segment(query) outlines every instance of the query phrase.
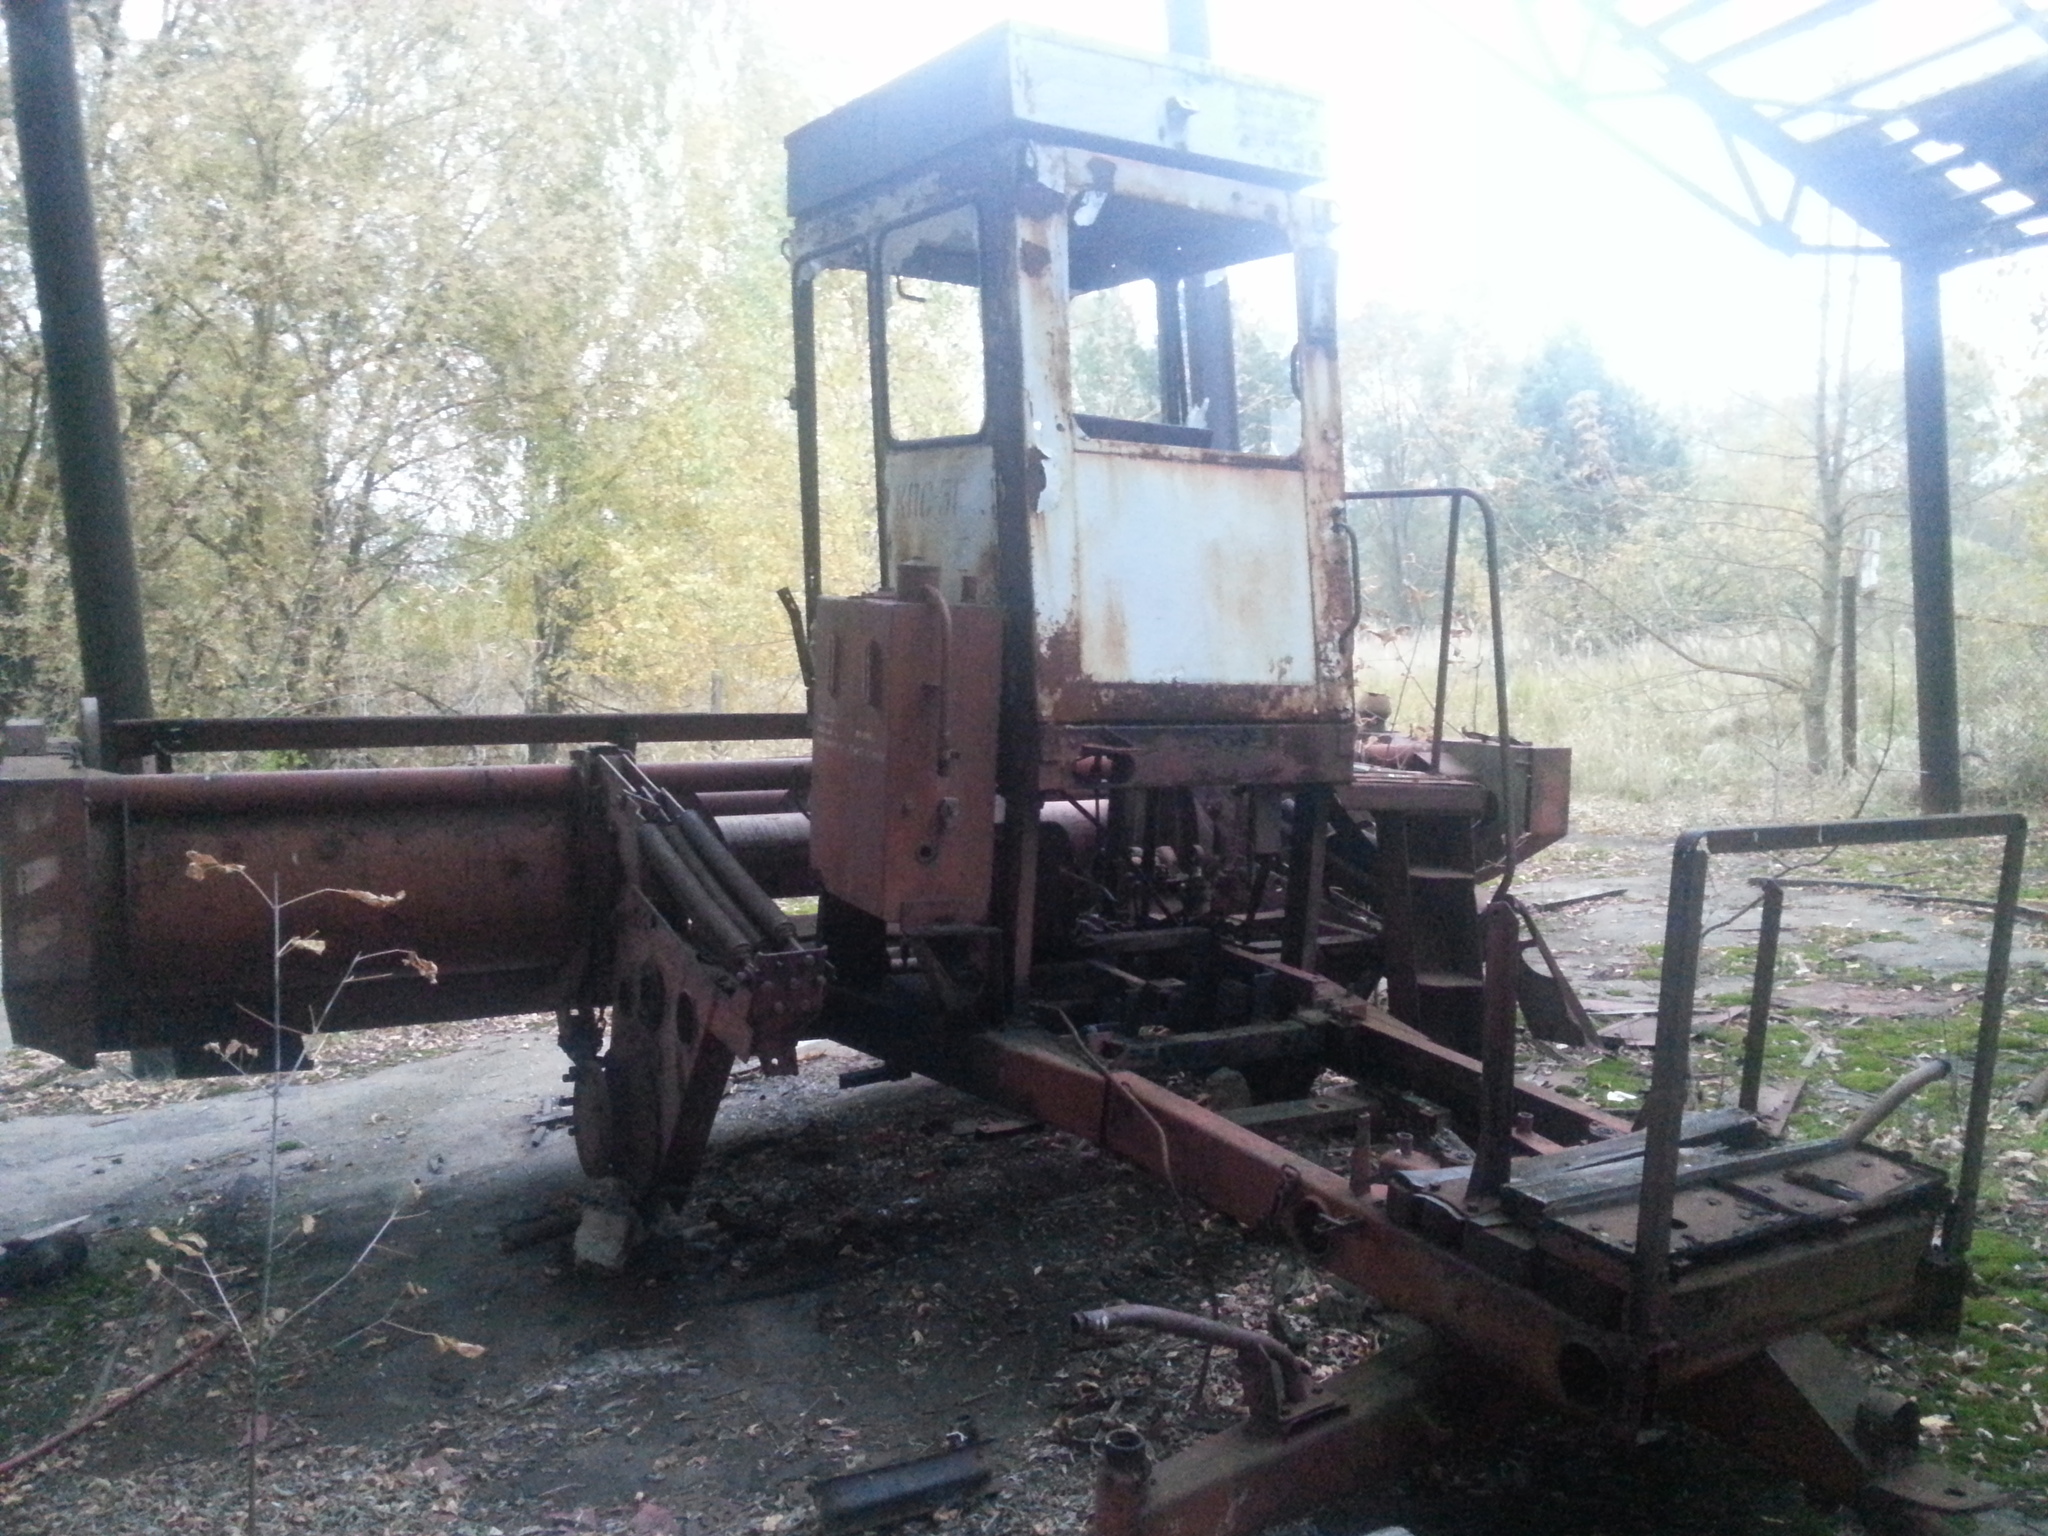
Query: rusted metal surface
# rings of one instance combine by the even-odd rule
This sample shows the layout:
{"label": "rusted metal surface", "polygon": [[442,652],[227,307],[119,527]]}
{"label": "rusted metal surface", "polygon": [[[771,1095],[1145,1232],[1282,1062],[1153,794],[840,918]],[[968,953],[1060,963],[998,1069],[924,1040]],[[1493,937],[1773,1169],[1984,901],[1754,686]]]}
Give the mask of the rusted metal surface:
{"label": "rusted metal surface", "polygon": [[1646,1136],[1630,1298],[1631,1329],[1641,1341],[1662,1337],[1670,1326],[1675,1284],[1670,1263],[1673,1206],[1683,1182],[1680,1166],[1680,1129],[1689,1090],[1690,1038],[1709,858],[1713,854],[1987,838],[2001,838],[2004,845],[1973,1063],[1973,1080],[1953,1198],[1942,1220],[1941,1257],[1952,1264],[1967,1254],[1973,1229],[2024,856],[2027,821],[2014,813],[1719,829],[1686,833],[1674,844],[1651,1084],[1642,1113]]}
{"label": "rusted metal surface", "polygon": [[[1565,833],[1570,758],[1510,737],[1494,513],[1473,491],[1344,492],[1329,210],[1301,192],[1282,121],[1249,135],[1262,87],[1006,28],[792,140],[806,598],[792,613],[814,716],[634,716],[466,721],[116,722],[117,751],[613,738],[558,768],[26,780],[0,797],[9,942],[49,940],[20,980],[28,1028],[85,1055],[106,1043],[204,1046],[268,1004],[267,908],[231,882],[183,880],[192,849],[301,890],[324,884],[406,897],[318,913],[328,956],[292,970],[293,1017],[331,988],[352,953],[413,949],[439,969],[347,989],[336,1026],[552,1005],[572,1067],[578,1156],[645,1206],[695,1177],[734,1060],[793,1072],[797,1039],[817,1032],[1094,1142],[1427,1324],[1482,1375],[1494,1407],[1522,1395],[1637,1430],[1692,1382],[1737,1382],[1781,1336],[1901,1314],[1914,1300],[1938,1219],[1948,1255],[1967,1245],[1997,1020],[1989,995],[1958,1199],[1937,1171],[1845,1142],[1759,1150],[1753,1115],[1685,1117],[1685,1053],[1707,852],[1880,838],[1867,827],[1700,833],[1679,850],[1668,966],[1646,1130],[1513,1078],[1519,930],[1509,888],[1517,859]],[[1354,1481],[1445,1411],[1400,1350],[1321,1387],[1272,1339],[1156,1308],[1112,1308],[1086,1325],[1166,1327],[1237,1351],[1250,1415],[1239,1431],[1153,1470],[1139,1441],[1105,1445],[1097,1527],[1123,1533],[1242,1532]],[[1351,646],[1360,626],[1355,539],[1344,501],[1448,497],[1444,645],[1466,503],[1486,524],[1496,703],[1491,736],[1444,741],[1444,649],[1429,741],[1376,736],[1356,763]],[[813,280],[830,270],[864,281],[881,593],[823,592]],[[1227,268],[1291,257],[1300,445],[1237,452]],[[1130,421],[1075,410],[1070,299],[1146,279],[1160,328],[1158,420]],[[900,378],[918,291],[977,316],[985,354],[943,418]],[[815,727],[816,763],[641,765],[621,743],[771,731],[795,737]],[[1309,1086],[1330,1069],[1358,1080],[1356,1145],[1342,1173],[1258,1133],[1318,1111]],[[877,1469],[839,1514],[865,1520],[948,1482],[941,1466],[893,1482]],[[2014,818],[1976,818],[1971,835],[2008,835],[1989,993],[2001,992],[2017,876]],[[1227,1066],[1257,1113],[1216,1114],[1156,1080]],[[804,888],[820,873],[819,948],[773,897]],[[1109,91],[1173,79],[1202,94],[1158,104]],[[1481,924],[1474,882],[1498,870],[1502,886]],[[1398,1020],[1366,1001],[1383,976]]]}
{"label": "rusted metal surface", "polygon": [[1037,787],[1048,793],[1098,793],[1109,788],[1153,788],[1212,784],[1289,786],[1306,783],[1340,784],[1351,779],[1349,723],[1335,723],[1066,725],[1043,729]]}
{"label": "rusted metal surface", "polygon": [[[630,758],[614,749],[580,753],[575,766],[589,807],[602,816],[602,827],[584,830],[607,837],[620,884],[617,907],[601,946],[581,947],[562,977],[563,1041],[573,1060],[579,1157],[588,1173],[618,1177],[636,1194],[686,1188],[695,1178],[733,1061],[756,1056],[770,1074],[794,1074],[796,1039],[816,1017],[825,990],[822,954],[799,940],[791,923],[715,838],[696,812],[659,787]],[[604,1013],[576,1013],[575,1003],[602,1003]]]}
{"label": "rusted metal surface", "polygon": [[[827,1011],[826,1029],[860,1048],[984,1095],[1033,1118],[1086,1136],[1247,1225],[1290,1233],[1324,1267],[1429,1324],[1538,1396],[1640,1423],[1664,1388],[1726,1368],[1784,1334],[1898,1315],[1912,1305],[1918,1262],[1934,1224],[1940,1185],[1915,1172],[1901,1197],[1868,1200],[1849,1222],[1840,1210],[1819,1213],[1812,1230],[1708,1264],[1688,1258],[1670,1289],[1666,1330],[1648,1350],[1629,1335],[1631,1264],[1542,1247],[1506,1215],[1486,1216],[1462,1205],[1470,1169],[1454,1165],[1427,1175],[1401,1211],[1354,1191],[1351,1182],[1142,1077],[1078,1058],[1028,1031],[931,1040],[890,1025],[888,1015],[840,996]],[[1462,1092],[1447,1081],[1445,1095],[1477,1108],[1482,1082],[1475,1063],[1437,1046],[1367,1006],[1326,992],[1321,1001],[1341,1014],[1327,1058],[1368,1079],[1416,1082],[1412,1070],[1358,1070],[1378,1042],[1400,1042],[1410,1064],[1466,1079]],[[1553,1110],[1560,1139],[1585,1140],[1591,1113],[1565,1100]],[[1532,1088],[1515,1085],[1516,1113],[1533,1115],[1542,1102]]]}
{"label": "rusted metal surface", "polygon": [[1783,915],[1785,888],[1777,881],[1769,878],[1763,882],[1759,933],[1745,1036],[1737,1103],[1744,1109],[1754,1113],[1758,1108]]}
{"label": "rusted metal surface", "polygon": [[[512,766],[115,776],[83,772],[72,777],[92,808],[134,817],[281,813],[407,807],[560,804],[570,795],[573,773],[568,765],[516,765]],[[645,771],[658,784],[676,794],[755,791],[803,791],[809,784],[809,758],[766,759],[645,764]]]}
{"label": "rusted metal surface", "polygon": [[1515,1121],[1516,981],[1520,968],[1518,916],[1509,899],[1495,899],[1482,915],[1485,975],[1482,1035],[1480,1110],[1476,1160],[1471,1170],[1468,1193],[1474,1201],[1495,1198],[1510,1176]]}
{"label": "rusted metal surface", "polygon": [[[328,944],[324,954],[295,952],[286,968],[286,1018],[325,1008],[331,1029],[428,1022],[552,1008],[582,932],[593,876],[575,842],[573,770],[566,766],[186,775],[114,775],[68,770],[30,774],[17,759],[0,782],[0,866],[5,866],[5,973],[11,1024],[18,1041],[90,1066],[97,1049],[163,1048],[181,1054],[181,1069],[223,1067],[204,1044],[239,1038],[268,1054],[269,1039],[248,1015],[271,1013],[269,914],[261,899],[239,881],[186,879],[190,851],[242,865],[286,898],[327,885],[406,897],[386,908],[322,897],[296,911]],[[672,792],[788,796],[808,784],[808,759],[650,765],[649,779]],[[784,813],[731,821],[735,852],[779,895],[809,890],[806,818]],[[333,995],[353,956],[410,948],[437,965],[437,982],[389,965]]]}
{"label": "rusted metal surface", "polygon": [[1509,711],[1504,615],[1501,588],[1498,518],[1488,498],[1470,488],[1451,486],[1409,489],[1341,491],[1342,502],[1403,504],[1423,500],[1445,499],[1449,503],[1447,546],[1431,766],[1439,767],[1444,745],[1443,713],[1447,697],[1450,635],[1460,517],[1464,503],[1470,501],[1480,516],[1484,540],[1496,729],[1491,746],[1498,765],[1493,776],[1502,844],[1498,867],[1503,881],[1497,894],[1504,895],[1512,884],[1515,865],[1522,852],[1520,834],[1529,821],[1520,793],[1516,793]]}
{"label": "rusted metal surface", "polygon": [[1782,1339],[1730,1369],[1689,1385],[1677,1398],[1685,1417],[1838,1500],[1853,1501],[1872,1477],[1896,1469],[1911,1458],[1919,1435],[1916,1415],[1907,1434],[1870,1432],[1875,1423],[1890,1428],[1891,1416],[1858,1414],[1872,1396],[1870,1388],[1826,1338],[1806,1333]]}
{"label": "rusted metal surface", "polygon": [[1167,1308],[1140,1304],[1126,1304],[1074,1313],[1071,1322],[1076,1333],[1091,1337],[1111,1335],[1121,1329],[1160,1332],[1230,1349],[1238,1356],[1248,1414],[1260,1428],[1270,1433],[1280,1432],[1288,1415],[1297,1413],[1311,1400],[1314,1384],[1308,1365],[1272,1336],[1215,1319]]}
{"label": "rusted metal surface", "polygon": [[1946,1058],[1936,1058],[1924,1062],[1896,1080],[1841,1133],[1839,1139],[1846,1147],[1856,1148],[1909,1098],[1922,1088],[1947,1078],[1954,1068]]}
{"label": "rusted metal surface", "polygon": [[262,751],[300,751],[603,742],[631,745],[647,742],[701,742],[795,740],[809,736],[808,716],[798,713],[489,714],[485,715],[242,717],[166,719],[111,719],[101,726],[106,753],[119,757]]}
{"label": "rusted metal surface", "polygon": [[1827,1338],[1811,1332],[1787,1336],[1727,1370],[1692,1383],[1672,1396],[1671,1407],[1679,1415],[1803,1483],[1823,1497],[1854,1505],[1887,1529],[1901,1507],[1946,1515],[1992,1507],[2003,1500],[1997,1491],[1935,1462],[1919,1460],[1920,1410],[1912,1400],[1870,1385]]}
{"label": "rusted metal surface", "polygon": [[1423,814],[1455,814],[1475,818],[1484,814],[1489,800],[1484,787],[1470,780],[1442,776],[1425,771],[1399,770],[1361,766],[1350,780],[1336,789],[1336,801],[1354,816],[1371,816],[1385,810]]}
{"label": "rusted metal surface", "polygon": [[1330,1410],[1279,1437],[1248,1423],[1204,1439],[1154,1467],[1143,1464],[1143,1443],[1124,1447],[1121,1466],[1106,1457],[1098,1478],[1093,1529],[1097,1536],[1248,1536],[1359,1490],[1376,1476],[1397,1474],[1454,1435],[1465,1446],[1496,1433],[1523,1404],[1475,1361],[1461,1357],[1424,1330],[1411,1329],[1362,1364],[1337,1373],[1316,1388]]}
{"label": "rusted metal surface", "polygon": [[810,1484],[817,1507],[820,1536],[844,1536],[892,1524],[961,1503],[983,1491],[995,1474],[986,1457],[985,1443],[966,1433],[955,1433],[948,1449],[932,1455],[847,1473]]}
{"label": "rusted metal surface", "polygon": [[[1215,218],[1270,228],[1293,251],[1300,302],[1304,437],[1298,450],[1284,459],[1154,442],[1087,440],[1068,427],[1063,348],[1042,360],[1052,414],[1033,438],[1036,485],[1025,511],[1031,557],[1037,710],[1048,721],[1296,721],[1349,718],[1342,638],[1349,619],[1347,553],[1326,512],[1342,488],[1331,336],[1321,324],[1329,276],[1322,261],[1323,213],[1314,200],[1245,193],[1223,179],[1173,172],[1115,155],[1042,154],[1038,177],[1065,202],[1093,197],[1100,214],[1054,232],[1053,257],[1067,256],[1073,289],[1088,287],[1087,262],[1147,267],[1142,236],[1114,234],[1118,208],[1173,210],[1172,218]],[[1066,291],[1051,281],[1021,289],[1026,335],[1064,330]],[[1210,268],[1246,258],[1218,251]],[[1242,557],[1248,548],[1261,551],[1252,567]]]}
{"label": "rusted metal surface", "polygon": [[1016,1112],[1089,1138],[1159,1176],[1171,1163],[1173,1186],[1185,1197],[1198,1198],[1249,1226],[1297,1232],[1313,1238],[1318,1263],[1381,1297],[1389,1306],[1433,1321],[1553,1401],[1568,1401],[1559,1374],[1559,1356],[1568,1342],[1605,1360],[1615,1342],[1524,1291],[1497,1281],[1460,1257],[1390,1223],[1382,1212],[1351,1193],[1347,1180],[1143,1078],[1087,1065],[1030,1033],[979,1034],[952,1040],[900,1036],[881,1018],[833,1005],[825,1026],[835,1037],[1002,1103]]}
{"label": "rusted metal surface", "polygon": [[1106,1431],[1097,1444],[1098,1467],[1090,1529],[1091,1536],[1139,1536],[1153,1475],[1149,1450],[1140,1432],[1128,1426],[1119,1426]]}
{"label": "rusted metal surface", "polygon": [[812,858],[827,891],[878,918],[912,927],[980,923],[987,914],[993,848],[998,657],[1002,617],[997,609],[910,596],[820,600],[814,622],[820,672],[811,810],[814,826]]}
{"label": "rusted metal surface", "polygon": [[5,937],[4,973],[10,1030],[16,1043],[48,1051],[79,1067],[91,1067],[100,1041],[101,1002],[94,982],[112,969],[99,909],[115,889],[103,876],[104,855],[76,783],[69,774],[8,780],[0,809],[0,932]]}

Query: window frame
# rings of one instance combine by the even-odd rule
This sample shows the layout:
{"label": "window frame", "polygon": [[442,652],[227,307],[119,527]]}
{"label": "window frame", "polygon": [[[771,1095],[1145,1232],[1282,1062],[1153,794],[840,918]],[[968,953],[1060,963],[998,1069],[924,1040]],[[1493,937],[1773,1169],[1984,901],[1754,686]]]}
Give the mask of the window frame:
{"label": "window frame", "polygon": [[[1182,329],[1178,345],[1184,371],[1189,367],[1185,283],[1208,270],[1227,273],[1259,261],[1285,257],[1290,267],[1293,308],[1290,334],[1290,381],[1297,408],[1305,412],[1299,373],[1300,349],[1306,344],[1305,285],[1310,280],[1302,259],[1302,246],[1291,228],[1255,218],[1240,218],[1237,222],[1273,228],[1283,243],[1282,248],[1219,267],[1179,271],[1162,264],[1147,268],[1133,259],[1132,275],[1119,284],[1087,288],[1087,294],[1112,292],[1125,284],[1144,282],[1152,285],[1155,310],[1163,310],[1162,294],[1171,286]],[[1169,434],[1190,429],[1163,421],[1129,420],[1081,410],[1071,369],[1067,383],[1067,412],[1075,424],[1077,443],[1092,450],[1107,449],[1211,457],[1269,465],[1301,464],[1301,441],[1288,453],[1225,448],[1172,441]],[[1189,207],[1169,197],[1146,196],[1143,189],[1117,188],[1093,206],[1097,218],[1111,200],[1120,199],[1177,209]],[[1081,425],[1083,417],[1157,431],[1161,435],[1096,436]],[[1072,273],[1075,231],[1070,221],[1068,241],[1067,323],[1070,346],[1074,329]],[[1242,399],[1245,377],[1241,364],[1234,363],[1237,372],[1233,381]],[[1225,219],[1233,216],[1189,208],[1210,219]],[[1157,409],[1165,415],[1165,389],[1159,386]],[[1156,334],[1152,345],[1156,361],[1165,340]],[[1070,220],[1084,203],[1068,211]]]}
{"label": "window frame", "polygon": [[[922,210],[875,229],[864,241],[868,253],[869,331],[875,433],[879,452],[976,445],[989,443],[994,415],[991,384],[991,339],[989,333],[989,223],[980,199],[965,198]],[[890,388],[890,349],[888,343],[888,311],[894,296],[883,252],[891,235],[964,208],[974,215],[978,280],[974,286],[980,341],[981,420],[974,433],[903,439],[897,437]]]}

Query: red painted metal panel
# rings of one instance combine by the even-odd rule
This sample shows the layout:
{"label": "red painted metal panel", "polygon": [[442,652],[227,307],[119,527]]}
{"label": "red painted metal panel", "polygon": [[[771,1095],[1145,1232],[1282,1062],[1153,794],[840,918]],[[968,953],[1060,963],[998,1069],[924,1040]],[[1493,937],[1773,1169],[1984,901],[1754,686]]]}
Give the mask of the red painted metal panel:
{"label": "red painted metal panel", "polygon": [[999,609],[880,597],[821,600],[812,630],[819,671],[815,710],[812,857],[825,889],[862,910],[907,927],[979,923],[987,916],[993,851],[995,751],[1002,623]]}

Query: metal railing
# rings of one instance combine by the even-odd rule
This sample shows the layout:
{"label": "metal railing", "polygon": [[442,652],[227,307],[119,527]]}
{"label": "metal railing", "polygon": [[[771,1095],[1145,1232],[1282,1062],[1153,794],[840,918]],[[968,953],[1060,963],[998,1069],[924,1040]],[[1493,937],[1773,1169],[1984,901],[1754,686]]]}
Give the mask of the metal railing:
{"label": "metal railing", "polygon": [[702,712],[380,716],[222,717],[99,720],[92,700],[82,712],[81,744],[89,767],[155,758],[163,770],[175,755],[264,751],[315,751],[606,743],[632,749],[645,742],[705,742],[797,740],[810,737],[807,714]]}
{"label": "metal railing", "polygon": [[[1629,1320],[1632,1333],[1647,1343],[1662,1335],[1666,1325],[1673,1281],[1670,1262],[1672,1219],[1678,1184],[1681,1125],[1689,1092],[1691,1030],[1702,940],[1707,869],[1711,855],[2002,837],[2004,846],[1989,943],[1960,1164],[1941,1235],[1943,1257],[1957,1262],[1967,1253],[1973,1233],[2025,851],[2028,820],[2015,812],[1693,831],[1679,836],[1673,850],[1651,1081],[1642,1118],[1645,1140]],[[1764,1028],[1753,1010],[1745,1051],[1743,1085],[1744,1107],[1754,1107],[1753,1078],[1760,1078]],[[1781,901],[1772,903],[1768,885],[1758,975],[1767,957],[1774,968]]]}
{"label": "metal railing", "polygon": [[[1346,491],[1344,503],[1449,499],[1435,695],[1432,716],[1430,769],[1440,769],[1448,691],[1462,504],[1469,499],[1479,510],[1484,530],[1492,648],[1503,825],[1505,834],[1504,873],[1497,894],[1505,894],[1512,884],[1515,869],[1517,834],[1500,578],[1497,515],[1483,494],[1462,486],[1405,489]],[[1352,579],[1351,633],[1355,637],[1363,606],[1361,561],[1356,535],[1340,507],[1337,522],[1350,544]]]}

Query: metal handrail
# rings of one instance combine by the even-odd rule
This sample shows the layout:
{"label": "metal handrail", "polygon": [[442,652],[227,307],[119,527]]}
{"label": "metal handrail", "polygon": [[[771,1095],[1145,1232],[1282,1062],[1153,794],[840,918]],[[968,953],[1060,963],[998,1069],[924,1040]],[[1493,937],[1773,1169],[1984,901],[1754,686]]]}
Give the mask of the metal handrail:
{"label": "metal handrail", "polygon": [[109,720],[100,725],[98,754],[108,761],[212,752],[292,751],[494,746],[602,742],[633,746],[647,742],[707,742],[805,739],[811,734],[808,716],[800,713],[653,712],[574,714],[314,716],[171,718]]}
{"label": "metal handrail", "polygon": [[[1515,873],[1517,836],[1500,579],[1496,510],[1482,493],[1463,487],[1432,487],[1411,489],[1346,491],[1342,501],[1407,501],[1444,498],[1450,499],[1440,627],[1436,693],[1434,702],[1430,766],[1433,772],[1440,768],[1450,660],[1450,636],[1455,596],[1461,505],[1468,497],[1478,508],[1484,525],[1500,766],[1500,789],[1505,839],[1503,876],[1495,895],[1504,895],[1511,887]],[[1361,575],[1354,537],[1352,569],[1354,633],[1362,605]]]}
{"label": "metal handrail", "polygon": [[1669,1258],[1682,1120],[1689,1092],[1691,1027],[1702,937],[1707,865],[1712,854],[2002,837],[2004,848],[1987,957],[1984,992],[1973,1056],[1973,1073],[1954,1197],[1943,1222],[1942,1253],[1953,1262],[1967,1253],[1973,1234],[2028,825],[2016,812],[1691,831],[1681,835],[1674,844],[1650,1085],[1642,1118],[1645,1139],[1629,1322],[1636,1339],[1650,1344],[1665,1332],[1672,1282]]}

